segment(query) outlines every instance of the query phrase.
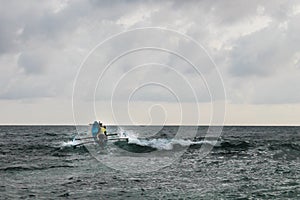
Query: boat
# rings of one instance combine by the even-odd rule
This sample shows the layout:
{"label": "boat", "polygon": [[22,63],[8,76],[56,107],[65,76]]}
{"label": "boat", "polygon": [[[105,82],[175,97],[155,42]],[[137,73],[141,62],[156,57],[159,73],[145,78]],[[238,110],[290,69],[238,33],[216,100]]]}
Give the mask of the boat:
{"label": "boat", "polygon": [[109,141],[116,142],[128,142],[128,138],[126,134],[127,133],[107,133],[106,130],[103,129],[97,121],[96,120],[93,124],[89,124],[89,129],[88,134],[82,137],[76,137],[72,140],[75,141],[81,141],[72,146],[74,147],[79,146],[81,146],[87,144],[97,144],[101,147],[104,148],[107,144]]}

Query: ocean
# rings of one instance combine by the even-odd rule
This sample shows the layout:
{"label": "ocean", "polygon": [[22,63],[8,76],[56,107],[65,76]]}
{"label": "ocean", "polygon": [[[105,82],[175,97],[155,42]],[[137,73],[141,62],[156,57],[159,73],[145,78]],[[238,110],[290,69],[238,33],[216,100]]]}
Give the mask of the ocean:
{"label": "ocean", "polygon": [[[110,143],[103,149],[92,143],[74,148],[73,137],[88,132],[88,126],[75,127],[71,126],[0,126],[0,199],[24,199],[28,198],[45,199],[195,199],[300,199],[300,127],[266,127],[228,126],[224,127],[221,137],[217,142],[201,142],[207,131],[208,127],[180,127],[185,133],[190,133],[191,129],[196,129],[195,135],[190,138],[176,139],[179,128],[175,126],[155,127],[108,127],[109,132],[125,132],[130,136],[129,143],[115,142]],[[210,147],[207,155],[203,153],[203,147]],[[145,138],[138,138],[141,134]]]}

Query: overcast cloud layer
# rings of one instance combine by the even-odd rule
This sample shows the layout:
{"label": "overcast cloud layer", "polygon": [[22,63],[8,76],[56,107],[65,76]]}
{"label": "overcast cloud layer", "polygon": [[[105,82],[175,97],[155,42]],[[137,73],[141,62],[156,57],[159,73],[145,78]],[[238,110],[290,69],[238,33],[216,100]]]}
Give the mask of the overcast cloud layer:
{"label": "overcast cloud layer", "polygon": [[[3,110],[11,112],[9,115],[3,111],[0,115],[0,123],[48,123],[60,123],[52,119],[59,115],[58,119],[62,124],[72,122],[71,98],[73,82],[80,64],[93,47],[110,36],[126,30],[144,27],[162,27],[178,31],[193,38],[203,45],[217,65],[223,78],[227,96],[227,102],[232,105],[247,105],[246,109],[253,109],[249,105],[263,106],[263,112],[280,105],[299,106],[300,102],[300,2],[296,1],[192,1],[81,1],[1,1],[0,13],[0,105]],[[182,65],[177,68],[185,78],[191,81],[196,91],[199,103],[207,103],[210,99],[203,83],[198,83],[194,72]],[[162,88],[153,88],[149,90],[145,89],[133,99],[140,101],[167,102],[174,103],[174,97],[165,97]],[[116,64],[110,75],[122,75],[135,65],[140,64],[150,56],[144,55],[135,56],[140,58],[131,63],[129,57],[120,64]],[[135,38],[128,40],[123,40],[122,44],[115,44],[110,51],[115,52],[125,47],[134,46]],[[168,60],[167,64],[176,68],[177,58],[170,56],[165,57],[161,53],[157,61]],[[185,89],[180,89],[186,83],[178,83],[179,93],[187,98],[183,100],[185,104],[191,102]],[[267,122],[267,114],[265,118],[258,121],[246,118],[244,122],[254,123]],[[24,120],[25,112],[30,112],[23,108],[29,106],[33,116]],[[90,101],[89,97],[83,95],[80,109],[84,110],[84,101]],[[155,43],[164,43],[159,37],[148,38]],[[102,94],[95,97],[100,101],[106,101],[104,90]],[[176,79],[177,74],[171,73],[165,81]],[[233,113],[231,123],[239,123],[236,119],[239,114]],[[203,73],[209,77],[211,70],[203,68]],[[159,77],[162,73],[153,70],[153,76]],[[195,58],[199,55],[191,51],[190,56]],[[92,116],[85,116],[86,121],[93,120]],[[132,76],[144,76],[136,71]],[[118,97],[122,101],[122,91]],[[290,123],[285,118],[282,123]],[[298,123],[292,119],[291,123]],[[281,122],[277,119],[272,122]]]}

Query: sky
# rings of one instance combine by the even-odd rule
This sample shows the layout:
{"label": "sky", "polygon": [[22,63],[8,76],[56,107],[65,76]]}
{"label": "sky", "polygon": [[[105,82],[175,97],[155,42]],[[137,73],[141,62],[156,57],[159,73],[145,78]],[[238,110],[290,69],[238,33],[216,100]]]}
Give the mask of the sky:
{"label": "sky", "polygon": [[188,1],[100,1],[91,0],[57,1],[6,1],[2,0],[0,10],[0,124],[88,124],[96,119],[108,124],[191,124],[258,125],[300,125],[300,2],[276,0],[272,1],[239,1],[235,0],[223,1],[218,0]]}

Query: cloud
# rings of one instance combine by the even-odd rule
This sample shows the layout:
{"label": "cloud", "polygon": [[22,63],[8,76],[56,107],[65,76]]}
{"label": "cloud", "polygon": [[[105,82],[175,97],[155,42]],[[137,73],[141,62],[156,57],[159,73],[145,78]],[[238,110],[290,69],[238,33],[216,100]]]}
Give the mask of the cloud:
{"label": "cloud", "polygon": [[300,37],[296,36],[295,38],[295,33],[300,33],[300,29],[295,24],[300,21],[300,16],[296,16],[283,24],[275,21],[267,27],[250,35],[240,38],[236,43],[236,45],[233,49],[231,57],[232,61],[233,61],[231,66],[230,71],[233,75],[240,76],[253,76],[251,75],[266,76],[277,72],[276,71],[284,68],[285,70],[293,67],[292,59],[295,57],[299,50],[297,48],[294,44],[299,43],[300,41]]}
{"label": "cloud", "polygon": [[269,79],[263,83],[258,82],[256,88],[256,90],[252,97],[252,101],[250,102],[257,104],[292,104],[299,103],[300,101],[300,95],[298,95],[298,91],[300,91],[300,86],[299,81],[300,77],[299,70],[297,72],[296,69],[294,74],[289,74],[291,73],[278,75],[277,76],[276,78],[271,78]]}
{"label": "cloud", "polygon": [[38,74],[42,73],[45,68],[44,67],[45,63],[43,62],[47,61],[47,60],[37,54],[32,55],[32,54],[27,53],[23,53],[19,56],[18,63],[19,67],[23,68],[25,72],[25,73],[30,74]]}
{"label": "cloud", "polygon": [[[288,71],[291,77],[300,62],[299,50],[300,30],[298,24],[300,19],[299,8],[296,1],[283,2],[279,1],[252,1],[247,3],[235,1],[165,1],[161,2],[149,1],[117,1],[113,2],[101,1],[62,1],[41,2],[29,1],[24,2],[14,1],[7,1],[0,9],[0,69],[5,73],[1,75],[0,98],[11,98],[18,99],[50,96],[54,98],[63,96],[69,98],[72,92],[72,84],[80,63],[90,50],[101,41],[118,32],[138,27],[151,26],[167,27],[185,33],[194,38],[205,47],[217,64],[222,73],[231,102],[281,103],[288,102],[297,102],[300,95],[288,93],[277,101],[259,95],[261,87],[281,80],[280,72]],[[211,69],[199,53],[194,51],[183,41],[176,41],[171,36],[164,39],[146,33],[137,37],[124,37],[114,43],[98,54],[96,67],[90,71],[83,72],[87,78],[82,80],[85,84],[81,89],[84,99],[90,100],[90,94],[94,89],[93,81],[87,79],[92,71],[96,77],[106,64],[104,60],[108,57],[116,55],[135,47],[142,42],[146,45],[161,45],[186,54],[191,59],[198,63],[202,63],[201,72],[207,77],[207,81],[213,85],[215,80]],[[206,89],[195,74],[194,69],[173,56],[151,53],[152,55],[145,53],[123,59],[123,63],[116,64],[109,74],[111,78],[106,80],[107,87],[103,93],[109,93],[117,78],[137,64],[153,61],[162,62],[171,66],[178,70],[189,80],[196,91],[200,101],[209,101]],[[138,100],[159,99],[152,97],[161,92],[161,88],[152,88],[148,96],[146,91],[139,96]],[[276,94],[277,89],[270,84],[268,93]],[[178,84],[178,91],[184,95],[186,91]],[[151,75],[161,78],[162,73],[156,72]],[[174,77],[170,76],[165,79],[171,83]],[[252,100],[258,95],[259,102]],[[298,84],[297,79],[293,79],[293,84]],[[255,79],[260,84],[252,84]]]}

